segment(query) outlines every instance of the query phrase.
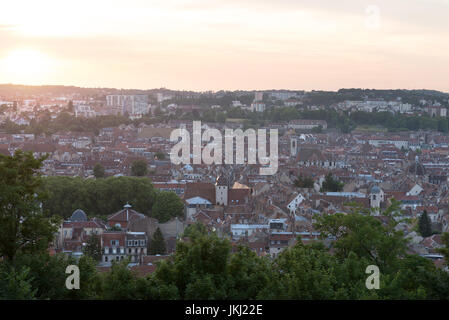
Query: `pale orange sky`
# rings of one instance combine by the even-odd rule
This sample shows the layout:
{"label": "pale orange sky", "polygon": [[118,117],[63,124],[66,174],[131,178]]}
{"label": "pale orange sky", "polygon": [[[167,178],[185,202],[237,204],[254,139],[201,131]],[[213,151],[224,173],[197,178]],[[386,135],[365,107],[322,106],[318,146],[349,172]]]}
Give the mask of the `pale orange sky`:
{"label": "pale orange sky", "polygon": [[335,90],[341,88],[375,88],[434,89],[449,92],[449,0],[349,0],[345,1],[325,0],[154,0],[76,0],[14,0],[2,4],[0,12],[0,83],[74,85],[88,87],[138,88],[143,89],[164,87],[174,89],[197,90],[276,89]]}

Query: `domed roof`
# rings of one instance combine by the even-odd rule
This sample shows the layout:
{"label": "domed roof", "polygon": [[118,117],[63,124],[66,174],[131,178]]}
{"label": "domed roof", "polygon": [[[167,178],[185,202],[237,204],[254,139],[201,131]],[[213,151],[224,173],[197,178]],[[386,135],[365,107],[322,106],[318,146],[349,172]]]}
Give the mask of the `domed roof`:
{"label": "domed roof", "polygon": [[78,209],[74,211],[70,219],[70,221],[87,221],[87,216],[83,210],[79,209]]}
{"label": "domed roof", "polygon": [[371,193],[373,194],[377,194],[382,192],[381,191],[379,187],[377,186],[373,186],[371,189]]}

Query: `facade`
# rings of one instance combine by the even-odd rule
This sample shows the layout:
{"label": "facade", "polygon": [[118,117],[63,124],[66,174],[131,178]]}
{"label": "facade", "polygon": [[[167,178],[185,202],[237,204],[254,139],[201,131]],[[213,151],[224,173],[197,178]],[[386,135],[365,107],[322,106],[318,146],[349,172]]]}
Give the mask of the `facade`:
{"label": "facade", "polygon": [[113,261],[121,261],[125,259],[126,255],[126,233],[121,231],[115,232],[109,232],[102,233],[101,238],[102,258],[102,262],[106,263],[110,263]]}
{"label": "facade", "polygon": [[251,105],[251,111],[256,112],[264,112],[265,110],[265,103],[264,103],[261,101],[254,101]]}
{"label": "facade", "polygon": [[288,123],[288,127],[289,129],[302,130],[311,130],[311,129],[320,127],[323,129],[327,129],[327,122],[323,120],[314,120],[300,119],[296,119],[298,120],[293,120]]}
{"label": "facade", "polygon": [[379,147],[383,145],[393,145],[397,148],[400,149],[405,148],[403,149],[408,149],[409,145],[409,141],[404,139],[398,138],[389,138],[373,137],[368,140],[368,143],[373,146],[378,147]]}
{"label": "facade", "polygon": [[110,263],[113,261],[121,261],[129,257],[130,263],[140,263],[143,259],[142,257],[147,255],[147,248],[148,240],[147,235],[143,232],[108,231],[101,234],[102,262],[105,263]]}
{"label": "facade", "polygon": [[75,105],[74,108],[75,113],[75,117],[79,117],[90,118],[96,117],[96,113],[94,109],[91,106],[87,105]]}
{"label": "facade", "polygon": [[142,257],[147,255],[147,248],[148,240],[147,236],[145,232],[126,232],[126,253],[132,263],[142,262]]}
{"label": "facade", "polygon": [[131,116],[137,116],[149,113],[150,108],[147,95],[107,95],[106,98],[108,107],[115,109],[117,113],[123,115],[127,113]]}
{"label": "facade", "polygon": [[228,204],[228,183],[227,179],[223,176],[221,176],[217,178],[215,191],[216,193],[216,204],[218,205],[222,205],[227,206]]}

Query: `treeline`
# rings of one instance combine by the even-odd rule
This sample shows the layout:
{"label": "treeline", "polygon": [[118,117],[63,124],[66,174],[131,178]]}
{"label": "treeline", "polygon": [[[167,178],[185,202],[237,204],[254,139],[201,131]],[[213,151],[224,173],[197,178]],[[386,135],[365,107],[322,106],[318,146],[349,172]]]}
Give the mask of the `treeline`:
{"label": "treeline", "polygon": [[86,212],[89,216],[105,217],[122,209],[126,203],[131,204],[133,209],[146,215],[157,219],[161,222],[165,222],[176,216],[183,216],[183,204],[180,198],[174,192],[160,192],[154,188],[150,180],[146,178],[128,177],[111,177],[99,179],[84,179],[80,177],[73,177],[55,176],[42,178],[42,183],[40,191],[46,196],[42,202],[44,211],[48,212],[51,215],[58,215],[65,219],[69,218],[75,209],[81,209]]}
{"label": "treeline", "polygon": [[375,113],[361,112],[352,112],[349,119],[357,125],[376,125],[385,127],[390,131],[403,131],[430,130],[444,132],[448,132],[449,118],[439,117],[401,115],[401,114],[393,116],[388,112],[379,112]]}
{"label": "treeline", "polygon": [[19,133],[23,131],[25,133],[32,133],[38,135],[44,134],[49,135],[59,132],[66,132],[70,131],[75,132],[88,132],[97,135],[102,128],[111,127],[116,127],[122,124],[130,124],[135,122],[126,117],[117,115],[103,116],[92,118],[75,117],[66,112],[61,112],[56,119],[51,119],[50,113],[46,113],[38,122],[34,119],[30,120],[30,125],[19,125],[9,120],[0,125],[0,130],[1,130],[7,133]]}
{"label": "treeline", "polygon": [[[14,261],[0,263],[0,299],[140,299],[239,300],[260,299],[264,300],[279,299],[313,299],[326,300],[339,299],[449,299],[449,273],[436,268],[431,260],[406,253],[406,243],[401,232],[395,231],[393,225],[386,226],[374,217],[354,213],[347,215],[325,216],[318,221],[318,229],[326,236],[331,235],[337,238],[330,248],[321,243],[305,245],[299,240],[296,245],[284,251],[275,259],[259,256],[244,245],[232,250],[229,240],[219,238],[213,233],[207,234],[204,227],[192,226],[188,232],[189,242],[178,242],[175,254],[167,260],[159,262],[155,272],[142,278],[127,267],[127,261],[114,264],[109,272],[97,272],[93,259],[86,254],[77,262],[58,255],[52,257],[47,254],[33,255],[28,254],[18,255]],[[78,264],[80,271],[80,290],[68,290],[65,286],[65,267],[71,264]],[[366,285],[368,276],[366,268],[373,265],[380,269],[378,289],[368,289]],[[449,246],[449,238],[447,234],[445,240]]]}

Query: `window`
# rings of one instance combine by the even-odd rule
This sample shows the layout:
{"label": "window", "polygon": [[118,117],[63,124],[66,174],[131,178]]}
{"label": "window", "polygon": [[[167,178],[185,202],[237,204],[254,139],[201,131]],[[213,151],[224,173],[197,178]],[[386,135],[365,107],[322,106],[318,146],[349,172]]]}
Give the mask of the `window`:
{"label": "window", "polygon": [[110,248],[106,247],[104,249],[105,254],[109,254],[109,249]]}
{"label": "window", "polygon": [[108,262],[108,257],[106,255],[104,260],[106,261],[104,262]]}

